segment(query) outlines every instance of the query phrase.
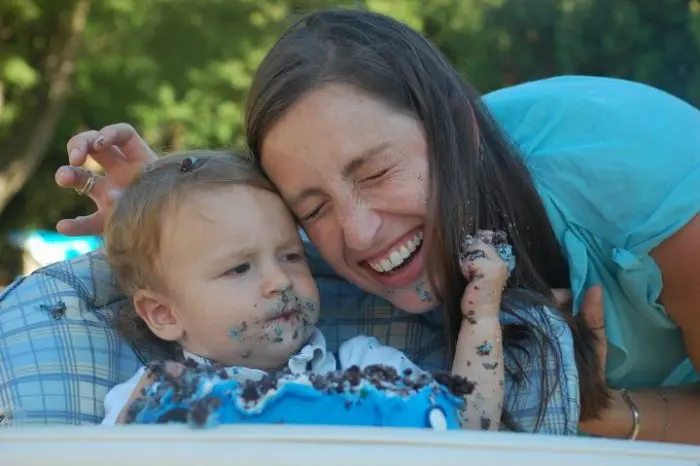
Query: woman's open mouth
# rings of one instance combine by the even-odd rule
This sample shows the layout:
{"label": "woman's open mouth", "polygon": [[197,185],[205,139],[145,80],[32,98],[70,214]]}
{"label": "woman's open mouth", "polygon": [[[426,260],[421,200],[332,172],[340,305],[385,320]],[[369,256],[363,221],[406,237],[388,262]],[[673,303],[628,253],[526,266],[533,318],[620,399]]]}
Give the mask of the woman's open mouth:
{"label": "woman's open mouth", "polygon": [[423,232],[419,231],[397,245],[382,258],[376,260],[368,261],[369,266],[376,272],[381,273],[391,273],[400,269],[409,263],[421,247],[423,242]]}
{"label": "woman's open mouth", "polygon": [[374,278],[384,286],[391,288],[401,288],[413,283],[422,274],[423,270],[424,256],[422,247],[424,235],[422,229],[413,232],[396,244],[392,249],[388,251],[379,258],[365,261],[366,267],[372,274]]}

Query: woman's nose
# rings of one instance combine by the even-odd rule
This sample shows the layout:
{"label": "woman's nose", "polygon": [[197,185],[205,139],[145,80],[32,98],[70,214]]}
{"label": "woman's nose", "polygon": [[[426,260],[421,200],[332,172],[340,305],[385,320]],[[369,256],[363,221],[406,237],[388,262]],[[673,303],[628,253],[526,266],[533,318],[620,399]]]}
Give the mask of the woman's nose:
{"label": "woman's nose", "polygon": [[344,208],[339,210],[339,222],[343,232],[345,246],[350,249],[356,251],[367,251],[373,247],[376,235],[381,225],[381,216],[366,204],[361,202],[353,202]]}

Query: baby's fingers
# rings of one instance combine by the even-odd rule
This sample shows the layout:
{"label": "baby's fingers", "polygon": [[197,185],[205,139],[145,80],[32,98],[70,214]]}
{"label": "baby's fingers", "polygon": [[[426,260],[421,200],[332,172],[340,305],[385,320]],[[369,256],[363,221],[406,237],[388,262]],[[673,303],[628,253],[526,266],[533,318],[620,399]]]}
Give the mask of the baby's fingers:
{"label": "baby's fingers", "polygon": [[488,269],[489,263],[493,261],[493,256],[497,256],[493,250],[489,251],[490,247],[479,239],[472,238],[465,241],[460,252],[459,260],[462,273],[465,278],[470,281],[478,276],[482,276],[485,270]]}
{"label": "baby's fingers", "polygon": [[460,268],[464,277],[469,281],[485,277],[490,277],[496,281],[505,283],[512,268],[508,257],[505,258],[502,256],[510,254],[510,247],[505,243],[507,249],[502,251],[503,245],[499,243],[497,246],[493,241],[495,235],[491,232],[483,232],[479,231],[476,236],[467,236],[463,242],[460,253]]}
{"label": "baby's fingers", "polygon": [[495,248],[486,241],[487,238],[479,234],[476,236],[467,235],[461,245],[460,256],[460,262],[473,262],[480,259],[486,259],[494,261],[499,261],[501,259]]}
{"label": "baby's fingers", "polygon": [[486,253],[483,249],[477,248],[469,249],[463,252],[460,258],[462,262],[473,262],[479,259],[488,258]]}
{"label": "baby's fingers", "polygon": [[[465,237],[461,248],[460,261],[463,262],[463,257],[467,259],[475,257],[482,255],[477,252],[476,256],[469,254],[469,251],[476,249],[482,250],[487,259],[497,263],[501,262],[506,264],[508,277],[515,267],[515,257],[512,246],[508,242],[506,233],[502,231],[480,230],[473,236],[469,235]],[[473,246],[477,244],[481,244],[477,249]]]}

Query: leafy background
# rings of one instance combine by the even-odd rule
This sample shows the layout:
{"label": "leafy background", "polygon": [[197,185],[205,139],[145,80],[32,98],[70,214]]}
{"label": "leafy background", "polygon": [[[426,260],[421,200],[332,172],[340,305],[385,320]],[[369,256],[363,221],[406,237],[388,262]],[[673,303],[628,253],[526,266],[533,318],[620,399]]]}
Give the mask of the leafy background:
{"label": "leafy background", "polygon": [[[699,106],[700,102],[700,0],[368,0],[342,1],[320,0],[0,0],[0,283],[18,272],[18,254],[7,242],[8,231],[25,228],[52,228],[58,218],[91,212],[91,201],[56,187],[52,179],[56,168],[66,162],[65,143],[76,132],[120,121],[130,121],[155,146],[165,151],[190,147],[222,147],[241,144],[243,104],[252,73],[279,33],[300,13],[332,6],[368,9],[386,13],[418,29],[439,46],[461,72],[483,92],[537,78],[574,73],[621,77],[654,85]],[[649,118],[664,118],[650,113]]]}

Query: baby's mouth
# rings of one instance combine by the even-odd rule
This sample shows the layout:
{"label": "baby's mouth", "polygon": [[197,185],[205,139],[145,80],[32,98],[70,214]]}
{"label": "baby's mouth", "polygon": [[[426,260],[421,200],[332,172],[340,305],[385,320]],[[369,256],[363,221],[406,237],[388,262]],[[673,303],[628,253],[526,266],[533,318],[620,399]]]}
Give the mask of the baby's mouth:
{"label": "baby's mouth", "polygon": [[281,311],[276,313],[268,319],[268,322],[277,321],[288,321],[299,317],[302,313],[301,307],[297,305],[287,308],[286,308]]}

